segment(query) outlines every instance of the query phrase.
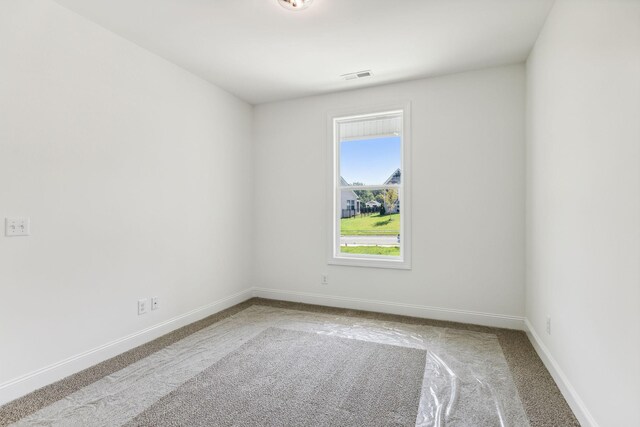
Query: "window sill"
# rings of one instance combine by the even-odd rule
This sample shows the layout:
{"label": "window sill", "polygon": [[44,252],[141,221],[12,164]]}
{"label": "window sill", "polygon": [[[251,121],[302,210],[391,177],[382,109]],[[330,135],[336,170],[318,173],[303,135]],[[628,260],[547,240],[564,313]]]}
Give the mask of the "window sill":
{"label": "window sill", "polygon": [[332,257],[327,260],[328,265],[336,265],[357,267],[374,268],[396,269],[407,270],[411,270],[411,264],[406,260],[376,259],[352,257]]}

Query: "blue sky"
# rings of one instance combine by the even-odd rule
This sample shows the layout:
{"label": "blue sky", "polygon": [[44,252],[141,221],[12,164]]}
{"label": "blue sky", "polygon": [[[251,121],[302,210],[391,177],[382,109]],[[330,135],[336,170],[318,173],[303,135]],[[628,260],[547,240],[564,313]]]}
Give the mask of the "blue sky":
{"label": "blue sky", "polygon": [[401,137],[388,137],[386,138],[381,138],[341,142],[340,163],[341,176],[350,184],[354,182],[361,182],[366,185],[383,184],[401,164]]}

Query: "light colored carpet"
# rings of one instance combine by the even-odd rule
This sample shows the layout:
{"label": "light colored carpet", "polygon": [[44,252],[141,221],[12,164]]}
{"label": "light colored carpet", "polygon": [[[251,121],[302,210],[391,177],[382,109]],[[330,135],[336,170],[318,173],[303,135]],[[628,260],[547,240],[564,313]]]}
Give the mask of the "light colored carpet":
{"label": "light colored carpet", "polygon": [[426,351],[410,348],[329,336],[313,333],[269,328],[166,396],[134,419],[128,426],[415,426],[425,363]]}
{"label": "light colored carpet", "polygon": [[127,424],[181,386],[270,327],[289,329],[392,345],[428,350],[416,425],[479,426],[507,425],[520,426],[575,426],[579,425],[523,332],[447,322],[260,299],[253,299],[186,327],[36,391],[0,408],[0,425],[47,425],[110,426]]}

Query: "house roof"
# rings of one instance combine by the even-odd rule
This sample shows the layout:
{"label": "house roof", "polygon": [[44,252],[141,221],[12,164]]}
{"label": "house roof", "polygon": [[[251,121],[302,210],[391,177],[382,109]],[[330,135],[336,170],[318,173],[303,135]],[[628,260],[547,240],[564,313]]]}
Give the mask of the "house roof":
{"label": "house roof", "polygon": [[[349,184],[341,175],[340,179],[342,187],[343,186],[349,186],[352,184]],[[354,195],[357,200],[361,199],[360,198],[354,190],[350,190]]]}
{"label": "house roof", "polygon": [[392,174],[385,182],[384,184],[400,184],[401,176],[401,171],[398,167]]}

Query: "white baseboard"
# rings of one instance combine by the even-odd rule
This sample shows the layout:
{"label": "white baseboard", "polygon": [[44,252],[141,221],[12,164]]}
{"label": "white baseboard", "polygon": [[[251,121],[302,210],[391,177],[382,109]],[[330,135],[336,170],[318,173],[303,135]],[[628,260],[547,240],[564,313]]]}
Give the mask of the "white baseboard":
{"label": "white baseboard", "polygon": [[564,397],[580,423],[584,427],[598,427],[597,423],[576,391],[560,367],[536,332],[529,320],[525,318],[526,333],[534,348],[555,381]]}
{"label": "white baseboard", "polygon": [[252,288],[247,290],[234,294],[147,328],[81,353],[0,384],[0,405],[8,402],[46,385],[52,383],[72,374],[80,371],[163,335],[174,330],[247,300],[253,296]]}
{"label": "white baseboard", "polygon": [[378,312],[449,321],[520,330],[524,330],[524,317],[471,311],[419,305],[373,300],[311,293],[254,287],[254,296],[264,298],[344,308]]}

